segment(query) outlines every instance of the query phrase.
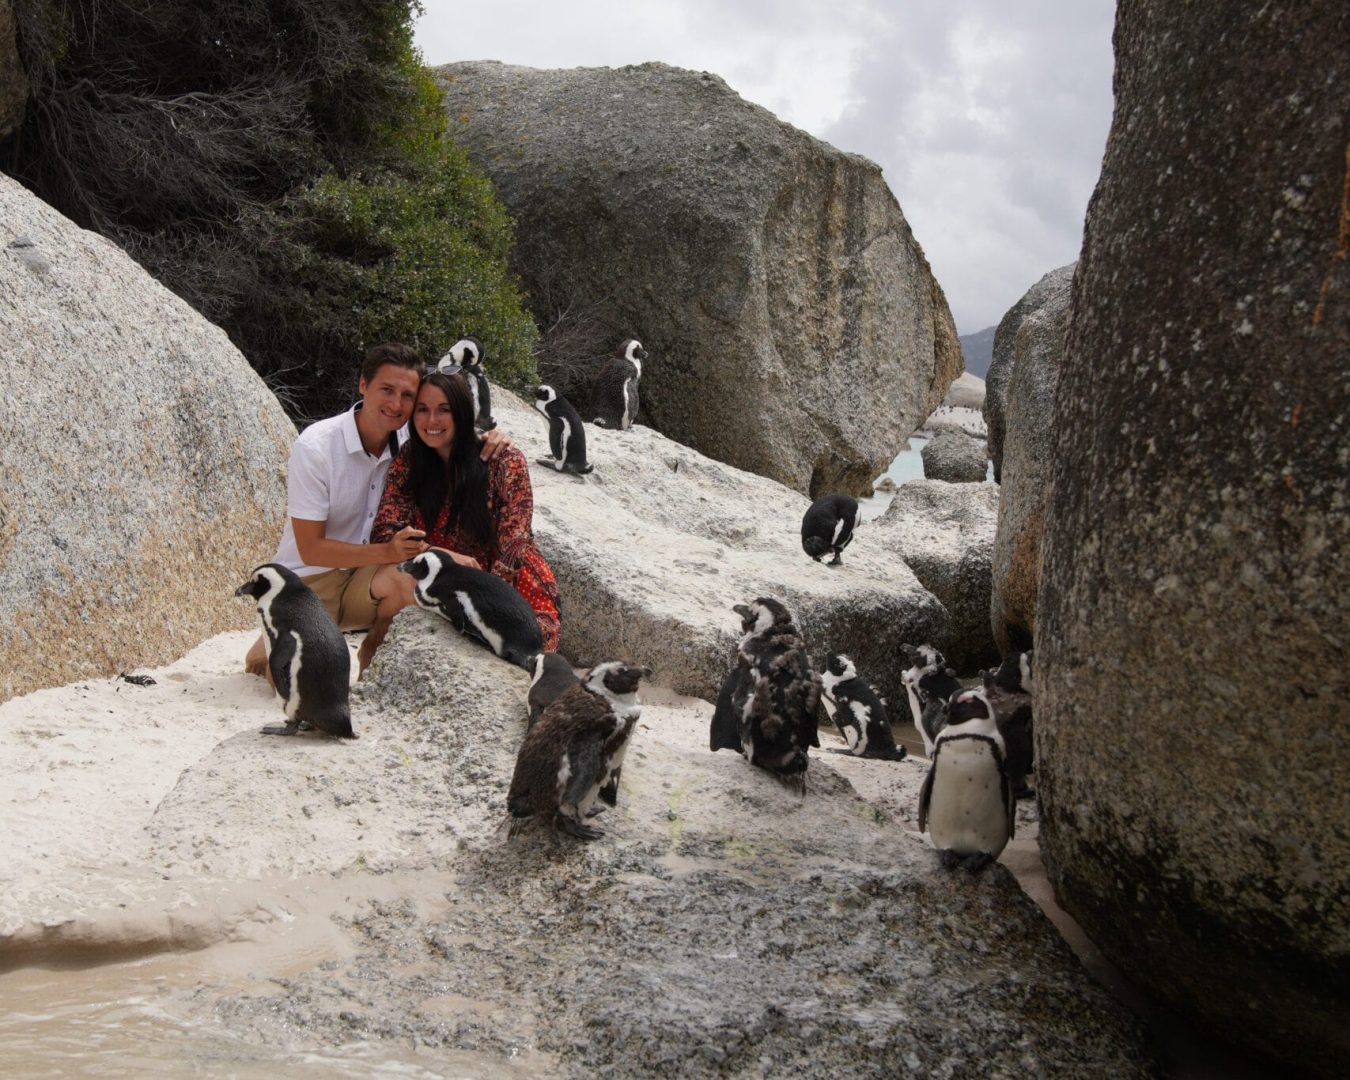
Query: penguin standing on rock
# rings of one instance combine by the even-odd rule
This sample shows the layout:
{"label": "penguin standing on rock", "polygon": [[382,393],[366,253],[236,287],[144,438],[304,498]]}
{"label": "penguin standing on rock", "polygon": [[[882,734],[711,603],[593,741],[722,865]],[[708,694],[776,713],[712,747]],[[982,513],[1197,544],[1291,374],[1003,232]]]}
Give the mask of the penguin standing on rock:
{"label": "penguin standing on rock", "polygon": [[999,668],[985,672],[983,677],[984,687],[1006,747],[1009,773],[1015,795],[1019,800],[1034,797],[1034,790],[1025,782],[1034,765],[1032,692],[1033,684],[1031,652],[1014,651],[1005,657]]}
{"label": "penguin standing on rock", "polygon": [[816,562],[831,551],[834,557],[828,565],[838,565],[842,563],[841,552],[853,540],[853,534],[860,520],[860,510],[857,500],[845,494],[832,494],[816,499],[810,506],[803,517],[801,532],[803,550]]}
{"label": "penguin standing on rock", "polygon": [[344,637],[314,592],[290,569],[271,562],[258,567],[247,582],[236,589],[235,596],[249,596],[255,600],[267,648],[268,665],[274,687],[283,700],[286,725],[268,725],[261,730],[266,734],[293,735],[303,728],[312,728],[336,737],[354,739],[349,703],[351,657]]}
{"label": "penguin standing on rock", "polygon": [[499,657],[521,667],[526,667],[533,656],[542,651],[543,639],[536,615],[528,603],[512,585],[492,573],[457,563],[447,552],[432,548],[399,565],[398,569],[415,578],[414,593],[417,604],[444,617],[462,633],[486,646]]}
{"label": "penguin standing on rock", "polygon": [[635,725],[641,711],[636,695],[641,678],[651,674],[650,669],[613,661],[592,667],[585,680],[562,694],[541,715],[538,722],[528,730],[520,749],[508,795],[509,814],[518,819],[552,812],[555,826],[580,839],[593,840],[603,834],[585,821],[594,814],[597,797],[613,806],[616,802],[619,772]]}
{"label": "penguin standing on rock", "polygon": [[1006,762],[1005,747],[984,689],[971,689],[955,695],[948,704],[949,720],[938,736],[931,765],[920,793],[919,829],[928,833],[946,869],[962,865],[973,873],[998,857],[1015,831],[1015,801]]}
{"label": "penguin standing on rock", "polygon": [[582,422],[575,408],[549,384],[537,386],[535,394],[535,408],[545,416],[549,423],[550,459],[537,458],[537,462],[559,471],[565,471],[580,476],[590,473],[593,467],[587,461],[585,432]]}
{"label": "penguin standing on rock", "polygon": [[954,670],[946,666],[945,657],[931,645],[914,646],[902,645],[901,654],[906,667],[900,678],[906,688],[914,723],[924,742],[926,757],[932,758],[936,738],[946,721],[947,704],[951,696],[962,689]]}
{"label": "penguin standing on rock", "polygon": [[905,748],[896,744],[885,704],[868,682],[860,677],[852,660],[842,653],[830,657],[821,676],[823,704],[844,738],[852,755],[885,760],[903,760],[907,754]]}
{"label": "penguin standing on rock", "polygon": [[470,337],[457,341],[437,364],[438,371],[448,374],[462,372],[468,384],[473,400],[476,429],[482,431],[493,430],[497,425],[492,415],[489,384],[484,367],[485,356],[483,346],[478,339]]}
{"label": "penguin standing on rock", "polygon": [[804,793],[809,746],[819,747],[816,719],[822,686],[789,610],[774,598],[760,598],[750,605],[735,605],[733,609],[742,619],[743,638],[736,653],[736,665],[722,684],[710,726],[710,747],[713,752],[725,748],[741,752],[748,762],[787,780],[795,780]]}
{"label": "penguin standing on rock", "polygon": [[598,426],[626,431],[635,422],[639,407],[638,387],[647,353],[639,341],[630,338],[621,344],[616,355],[605,362],[597,375],[592,391],[592,408],[596,415],[593,422]]}
{"label": "penguin standing on rock", "polygon": [[581,683],[566,658],[555,652],[541,652],[530,659],[526,669],[532,672],[531,686],[528,693],[529,715],[528,725],[532,727],[538,720],[541,714],[559,697],[568,690]]}

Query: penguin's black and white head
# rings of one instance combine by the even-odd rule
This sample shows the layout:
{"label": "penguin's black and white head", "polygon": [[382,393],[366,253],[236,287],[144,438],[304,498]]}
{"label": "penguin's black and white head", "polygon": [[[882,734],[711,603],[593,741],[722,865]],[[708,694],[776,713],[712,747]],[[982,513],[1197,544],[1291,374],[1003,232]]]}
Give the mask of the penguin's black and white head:
{"label": "penguin's black and white head", "polygon": [[1030,694],[1033,690],[1030,652],[1017,651],[1008,654],[1003,660],[999,667],[984,672],[982,681],[987,689],[997,689],[1011,693],[1025,693]]}
{"label": "penguin's black and white head", "polygon": [[286,585],[286,579],[282,572],[283,568],[277,565],[268,563],[258,567],[247,581],[236,589],[234,596],[247,596],[257,601],[275,597]]}
{"label": "penguin's black and white head", "polygon": [[973,688],[961,692],[953,696],[948,703],[949,726],[955,726],[971,721],[992,721],[993,713],[988,697],[983,689]]}
{"label": "penguin's black and white head", "polygon": [[642,364],[647,358],[648,354],[639,341],[635,339],[628,339],[620,346],[619,355],[624,359],[633,364],[640,378],[642,371]]}
{"label": "penguin's black and white head", "polygon": [[557,400],[559,396],[556,390],[550,385],[544,384],[536,387],[534,407],[544,415],[548,416],[548,406]]}
{"label": "penguin's black and white head", "polygon": [[829,540],[820,536],[812,535],[803,538],[802,543],[804,551],[814,560],[818,561],[831,551],[831,545]]}
{"label": "penguin's black and white head", "polygon": [[443,372],[449,369],[455,369],[472,367],[482,364],[484,353],[482,344],[476,338],[468,337],[457,341],[438,362],[437,369]]}
{"label": "penguin's black and white head", "polygon": [[433,549],[421,553],[411,559],[399,564],[398,569],[414,578],[418,585],[417,591],[420,592],[429,587],[446,565],[453,562],[444,552]]}
{"label": "penguin's black and white head", "polygon": [[761,597],[749,605],[735,604],[732,610],[741,616],[743,632],[748,634],[761,632],[780,625],[792,624],[792,615],[782,603],[773,598]]}
{"label": "penguin's black and white head", "polygon": [[906,669],[904,678],[908,680],[928,671],[940,669],[945,663],[945,659],[939,651],[930,645],[912,646],[904,643],[901,647],[901,653]]}
{"label": "penguin's black and white head", "polygon": [[829,657],[826,664],[825,674],[832,677],[833,681],[845,681],[855,678],[857,674],[855,666],[849,657],[843,654],[837,654]]}
{"label": "penguin's black and white head", "polygon": [[632,665],[619,661],[610,661],[595,666],[586,675],[586,687],[594,692],[610,698],[627,696],[635,693],[642,678],[651,676],[652,672],[651,667]]}

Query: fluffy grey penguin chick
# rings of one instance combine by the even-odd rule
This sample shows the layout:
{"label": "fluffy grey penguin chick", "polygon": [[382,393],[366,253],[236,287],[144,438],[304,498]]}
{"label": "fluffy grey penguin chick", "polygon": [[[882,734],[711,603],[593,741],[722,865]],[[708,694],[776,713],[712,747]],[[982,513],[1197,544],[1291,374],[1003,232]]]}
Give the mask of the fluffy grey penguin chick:
{"label": "fluffy grey penguin chick", "polygon": [[536,388],[534,406],[548,419],[551,459],[537,458],[537,463],[582,477],[593,470],[587,459],[584,426],[575,408],[550,385],[542,384]]}
{"label": "fluffy grey penguin chick", "polygon": [[854,532],[860,521],[860,509],[857,500],[845,494],[832,494],[816,499],[810,506],[803,517],[801,532],[803,550],[816,562],[832,551],[834,556],[829,565],[840,565],[842,551],[852,541]]}
{"label": "fluffy grey penguin chick", "polygon": [[527,732],[519,752],[508,795],[508,808],[513,818],[520,819],[551,812],[556,827],[580,839],[591,840],[603,835],[600,830],[586,823],[597,799],[608,789],[613,806],[619,774],[629,740],[641,711],[636,694],[641,677],[650,675],[650,669],[612,660],[592,668],[585,680],[565,692],[549,706]]}
{"label": "fluffy grey penguin chick", "polygon": [[1032,690],[1033,686],[1031,652],[1013,651],[1006,656],[999,667],[983,673],[983,684],[1007,750],[1008,770],[1016,797],[1020,799],[1032,798],[1035,793],[1025,780],[1034,767]]}
{"label": "fluffy grey penguin chick", "polygon": [[524,668],[533,656],[543,650],[543,636],[533,609],[514,587],[492,573],[457,563],[444,551],[432,548],[399,565],[399,570],[415,578],[414,593],[417,604],[446,618],[457,630],[487,647],[499,657]]}
{"label": "fluffy grey penguin chick", "polygon": [[830,656],[821,675],[822,703],[847,743],[852,756],[901,761],[907,753],[904,747],[896,745],[885,703],[868,682],[859,676],[852,660],[847,655],[838,654]]}
{"label": "fluffy grey penguin chick", "polygon": [[481,342],[477,338],[467,337],[456,342],[438,362],[437,370],[446,373],[462,372],[468,384],[474,405],[475,427],[481,431],[491,430],[497,426],[491,410],[490,387],[484,367],[485,353]]}
{"label": "fluffy grey penguin chick", "polygon": [[738,647],[735,664],[720,690],[710,727],[710,747],[713,752],[725,748],[740,751],[750,763],[795,783],[804,794],[809,747],[819,747],[816,718],[822,686],[789,610],[779,600],[764,597],[749,605],[734,605],[733,610],[741,616],[744,635]]}
{"label": "fluffy grey penguin chick", "polygon": [[595,414],[594,423],[598,426],[626,430],[635,422],[639,408],[638,387],[647,353],[639,341],[629,338],[620,345],[616,354],[604,363],[597,375],[592,390],[592,409]]}
{"label": "fluffy grey penguin chick", "polygon": [[527,668],[532,676],[528,697],[529,713],[529,726],[533,726],[547,707],[570,688],[581,684],[570,663],[559,653],[540,652],[528,661]]}
{"label": "fluffy grey penguin chick", "polygon": [[960,865],[973,872],[997,858],[1015,832],[1015,801],[1006,763],[1005,747],[985,691],[974,688],[955,695],[949,703],[949,721],[938,736],[933,759],[919,796],[919,828],[927,832],[947,869]]}
{"label": "fluffy grey penguin chick", "polygon": [[312,728],[333,736],[353,739],[357,737],[352,728],[349,699],[351,657],[345,639],[317,596],[293,571],[276,563],[260,565],[246,582],[235,591],[235,596],[248,596],[255,600],[267,649],[268,664],[275,689],[283,701],[286,725],[268,725],[261,730],[266,734],[294,735],[303,728]]}
{"label": "fluffy grey penguin chick", "polygon": [[946,721],[947,703],[951,696],[962,689],[953,669],[947,667],[944,656],[931,645],[910,646],[906,644],[901,646],[902,661],[906,666],[900,678],[906,689],[911,711],[915,725],[924,742],[926,757],[932,758],[936,736]]}

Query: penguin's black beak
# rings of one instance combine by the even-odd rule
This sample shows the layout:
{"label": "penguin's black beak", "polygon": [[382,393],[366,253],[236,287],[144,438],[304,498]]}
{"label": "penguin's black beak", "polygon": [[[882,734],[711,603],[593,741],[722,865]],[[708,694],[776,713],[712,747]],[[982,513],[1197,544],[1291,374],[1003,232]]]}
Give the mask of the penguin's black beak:
{"label": "penguin's black beak", "polygon": [[748,605],[738,604],[733,606],[732,610],[743,619],[749,619],[751,615],[751,610]]}
{"label": "penguin's black beak", "polygon": [[233,595],[236,597],[249,596],[253,596],[252,591],[253,581],[250,579],[235,590]]}

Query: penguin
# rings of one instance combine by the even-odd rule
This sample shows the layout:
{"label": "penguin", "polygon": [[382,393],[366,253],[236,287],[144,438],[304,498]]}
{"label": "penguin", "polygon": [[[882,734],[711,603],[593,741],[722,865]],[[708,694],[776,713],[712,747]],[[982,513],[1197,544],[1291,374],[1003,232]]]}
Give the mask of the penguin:
{"label": "penguin", "polygon": [[821,676],[823,704],[844,738],[852,755],[886,760],[903,760],[907,752],[905,748],[896,744],[885,704],[869,683],[858,675],[853,661],[847,655],[837,654],[830,657]]}
{"label": "penguin", "polygon": [[555,826],[579,839],[592,840],[602,835],[600,830],[586,823],[600,797],[612,806],[616,802],[619,771],[641,709],[636,694],[641,678],[651,675],[651,669],[610,660],[591,669],[584,680],[566,691],[543,712],[537,723],[528,730],[519,752],[508,795],[508,810],[515,820],[552,812]]}
{"label": "penguin", "polygon": [[528,725],[532,727],[549,705],[570,688],[580,684],[581,680],[576,676],[569,662],[559,653],[541,652],[530,659],[527,668],[533,674],[528,695],[529,713]]}
{"label": "penguin", "polygon": [[915,726],[924,741],[925,755],[931,759],[936,737],[945,722],[947,701],[963,687],[952,669],[948,667],[942,654],[930,645],[913,646],[901,645],[902,660],[907,666],[900,677],[906,688]]}
{"label": "penguin", "polygon": [[274,562],[257,567],[249,579],[235,591],[235,596],[249,596],[255,600],[266,645],[269,670],[276,690],[283,700],[286,725],[268,725],[261,729],[264,734],[291,735],[309,727],[336,737],[354,739],[349,702],[351,656],[345,638],[315,593],[291,570]]}
{"label": "penguin", "polygon": [[1027,777],[1034,769],[1032,692],[1033,678],[1030,652],[1014,651],[1006,656],[999,667],[983,673],[983,684],[992,707],[997,725],[1005,743],[1009,773],[1016,799],[1026,799],[1034,797],[1034,791],[1027,783]]}
{"label": "penguin", "polygon": [[928,831],[946,869],[962,865],[973,873],[998,857],[1015,831],[1015,802],[1007,768],[1005,747],[985,691],[978,688],[960,692],[950,700],[948,723],[938,735],[931,764],[920,793],[919,829]]}
{"label": "penguin", "polygon": [[736,663],[721,687],[710,727],[710,750],[731,749],[741,752],[749,762],[797,785],[804,794],[808,759],[807,747],[819,747],[816,718],[822,686],[789,610],[779,601],[765,596],[748,605],[737,604],[732,609],[741,617],[744,636],[737,649]]}
{"label": "penguin", "polygon": [[550,459],[539,458],[537,463],[549,466],[557,471],[566,471],[581,476],[590,473],[593,467],[587,462],[585,433],[582,422],[575,408],[550,385],[537,386],[535,394],[535,407],[549,420]]}
{"label": "penguin", "polygon": [[647,353],[639,341],[630,338],[621,344],[616,354],[604,363],[596,377],[592,391],[592,409],[596,414],[593,422],[598,426],[622,430],[630,428],[636,419],[639,407],[638,387]]}
{"label": "penguin", "polygon": [[477,338],[467,337],[456,342],[438,363],[437,370],[446,373],[462,372],[466,379],[473,399],[476,428],[480,431],[492,430],[498,425],[492,415],[489,383],[484,368],[485,353],[481,343]]}
{"label": "penguin", "polygon": [[535,613],[528,603],[512,585],[492,573],[456,563],[447,552],[432,548],[399,565],[398,569],[415,578],[414,595],[419,606],[442,615],[462,633],[486,646],[499,657],[521,667],[526,667],[533,656],[542,651],[543,639]]}
{"label": "penguin", "polygon": [[857,500],[845,494],[832,494],[816,499],[807,510],[802,520],[801,533],[803,550],[815,561],[819,561],[825,554],[832,551],[834,556],[828,565],[840,565],[842,550],[853,540],[853,534],[860,520],[860,510]]}

